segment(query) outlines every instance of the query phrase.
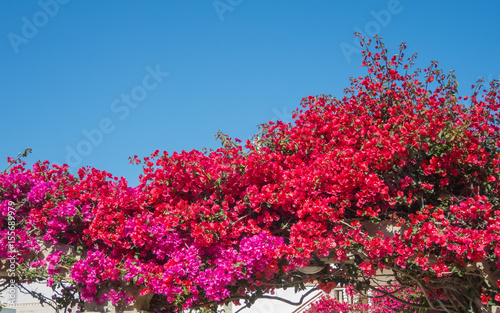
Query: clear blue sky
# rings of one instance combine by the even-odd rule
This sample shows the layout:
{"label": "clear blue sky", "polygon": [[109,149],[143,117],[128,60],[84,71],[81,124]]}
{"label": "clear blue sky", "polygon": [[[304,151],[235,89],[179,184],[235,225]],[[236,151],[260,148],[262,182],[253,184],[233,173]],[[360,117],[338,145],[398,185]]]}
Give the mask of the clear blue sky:
{"label": "clear blue sky", "polygon": [[56,163],[70,163],[74,168],[89,165],[127,178],[134,186],[141,168],[128,164],[128,156],[146,156],[155,150],[179,151],[219,146],[213,137],[219,129],[234,137],[246,139],[256,132],[258,124],[277,119],[288,120],[302,98],[309,95],[330,94],[341,97],[350,77],[362,74],[360,53],[343,54],[341,47],[353,46],[353,32],[358,28],[368,35],[380,32],[392,55],[402,41],[407,42],[409,52],[419,51],[418,65],[424,67],[436,58],[445,70],[456,70],[462,95],[479,76],[491,79],[500,76],[499,2],[391,0],[377,1],[203,0],[153,0],[147,1],[47,0],[35,1],[1,0],[0,5],[0,69],[1,133],[0,160],[5,166],[7,156],[14,156],[29,146],[34,150],[28,161],[47,160]]}

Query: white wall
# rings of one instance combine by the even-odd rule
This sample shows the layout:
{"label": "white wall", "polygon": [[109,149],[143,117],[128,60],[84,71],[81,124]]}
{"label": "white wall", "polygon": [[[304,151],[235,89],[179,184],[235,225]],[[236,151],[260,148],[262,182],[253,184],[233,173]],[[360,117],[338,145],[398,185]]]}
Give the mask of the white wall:
{"label": "white wall", "polygon": [[[300,305],[296,306],[287,304],[281,301],[268,299],[259,299],[249,308],[244,309],[239,313],[289,313],[293,312],[298,309]],[[281,289],[276,290],[275,295],[273,296],[277,296],[293,302],[298,302],[302,295],[314,287],[308,287],[307,289],[296,294],[293,287],[285,290]],[[305,298],[302,303],[306,302],[318,294],[323,292],[319,291],[314,291]],[[244,306],[239,306],[233,305],[232,313],[234,313]]]}

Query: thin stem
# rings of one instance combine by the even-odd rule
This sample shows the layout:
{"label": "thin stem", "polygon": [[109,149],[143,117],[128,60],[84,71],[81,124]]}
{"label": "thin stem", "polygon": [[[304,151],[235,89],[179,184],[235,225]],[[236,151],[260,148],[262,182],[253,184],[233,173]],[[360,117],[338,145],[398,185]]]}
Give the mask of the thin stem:
{"label": "thin stem", "polygon": [[419,286],[423,293],[426,298],[427,302],[428,302],[432,309],[436,309],[433,305],[428,296],[425,288],[418,279],[417,279],[411,275],[410,275],[407,273],[405,273],[393,267],[388,267],[390,268],[394,271],[395,271],[410,278],[416,282]]}
{"label": "thin stem", "polygon": [[[291,305],[293,305],[297,306],[302,304],[304,299],[311,293],[318,290],[317,289],[316,287],[307,292],[303,295],[301,297],[299,301],[300,302],[293,302],[289,300],[280,297],[272,296],[262,296],[258,298],[261,298],[275,300],[281,301]],[[234,313],[238,313],[244,309],[250,306],[250,303],[249,303]]]}
{"label": "thin stem", "polygon": [[[399,298],[390,293],[372,286],[367,286],[371,289],[375,291],[383,294],[405,305],[415,308],[424,309],[428,309],[433,307],[415,304]],[[367,294],[364,294],[364,296],[369,297]]]}

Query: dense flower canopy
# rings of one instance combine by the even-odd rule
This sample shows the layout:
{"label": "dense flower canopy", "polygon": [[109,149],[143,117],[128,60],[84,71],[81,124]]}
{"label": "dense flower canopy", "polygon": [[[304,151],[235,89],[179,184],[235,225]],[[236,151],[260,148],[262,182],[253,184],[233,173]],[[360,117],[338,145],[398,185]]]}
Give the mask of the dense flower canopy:
{"label": "dense flower canopy", "polygon": [[[151,309],[167,311],[183,308],[213,306],[230,300],[250,302],[278,287],[298,286],[309,281],[352,283],[360,292],[376,288],[376,273],[389,269],[398,285],[420,289],[422,296],[419,306],[459,312],[465,310],[463,303],[470,303],[476,311],[500,301],[500,211],[499,207],[500,145],[498,125],[500,98],[496,81],[487,90],[478,85],[470,97],[459,96],[454,75],[444,75],[435,63],[423,70],[410,71],[415,57],[405,58],[403,44],[392,58],[378,38],[375,43],[367,42],[362,65],[368,69],[368,76],[353,78],[342,99],[323,95],[304,99],[291,124],[281,122],[264,124],[261,133],[243,146],[226,137],[223,148],[208,152],[193,151],[169,154],[156,151],[149,157],[131,159],[145,168],[139,185],[131,188],[124,179],[94,168],[81,168],[75,177],[66,167],[40,161],[31,167],[10,158],[11,168],[0,175],[0,258],[7,284],[12,268],[9,259],[16,258],[15,281],[47,280],[49,285],[63,290],[56,300],[61,305],[80,302],[132,303],[141,297],[151,298]],[[311,260],[328,263],[322,271],[313,275],[302,274],[297,269],[307,266]]]}

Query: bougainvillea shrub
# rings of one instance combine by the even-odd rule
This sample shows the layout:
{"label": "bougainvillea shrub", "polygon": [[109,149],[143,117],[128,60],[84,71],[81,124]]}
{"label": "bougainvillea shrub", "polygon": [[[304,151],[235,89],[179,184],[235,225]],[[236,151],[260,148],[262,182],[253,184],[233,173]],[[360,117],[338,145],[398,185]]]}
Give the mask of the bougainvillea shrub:
{"label": "bougainvillea shrub", "polygon": [[[224,145],[216,151],[155,152],[149,157],[131,159],[145,167],[138,186],[129,186],[126,180],[94,168],[81,168],[72,176],[67,167],[40,161],[31,167],[17,160],[9,159],[10,169],[0,175],[0,256],[5,283],[43,280],[59,292],[54,299],[61,307],[77,303],[128,305],[167,312],[179,309],[215,307],[223,302],[240,301],[248,304],[279,287],[300,287],[306,282],[351,284],[359,293],[377,292],[394,300],[404,300],[376,285],[381,270],[392,272],[391,282],[421,293],[423,299],[413,307],[453,312],[482,311],[500,302],[499,258],[500,254],[499,166],[500,162],[498,82],[492,82],[489,88],[476,85],[469,96],[460,96],[454,74],[444,74],[435,62],[423,70],[413,70],[414,56],[406,58],[404,45],[391,57],[380,40],[365,42],[363,66],[367,69],[367,76],[354,78],[341,99],[326,95],[306,97],[294,115],[294,123],[268,122],[254,139],[243,144],[224,137]],[[329,264],[317,274],[304,274],[298,270],[312,261]]]}
{"label": "bougainvillea shrub", "polygon": [[397,301],[378,292],[370,292],[367,294],[362,294],[355,292],[353,286],[349,285],[336,290],[342,290],[342,296],[338,299],[328,292],[319,299],[308,306],[304,313],[350,313],[359,312],[382,313],[387,313],[400,312],[405,313],[430,312],[427,310],[418,310],[406,304],[411,304],[418,305],[422,296],[409,288],[403,288],[399,285],[395,285],[381,286],[380,289],[393,294],[401,301]]}

